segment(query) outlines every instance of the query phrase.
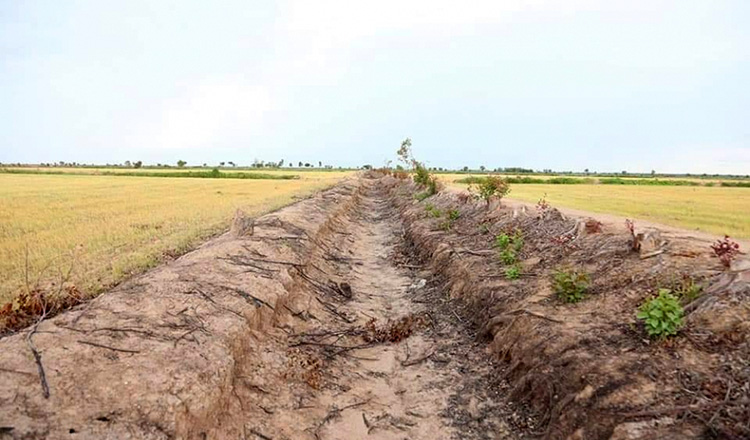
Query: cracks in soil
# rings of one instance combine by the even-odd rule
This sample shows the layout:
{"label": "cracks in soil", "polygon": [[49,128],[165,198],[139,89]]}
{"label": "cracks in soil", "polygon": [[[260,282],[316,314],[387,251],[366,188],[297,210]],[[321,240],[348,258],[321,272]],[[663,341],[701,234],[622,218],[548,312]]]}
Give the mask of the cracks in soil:
{"label": "cracks in soil", "polygon": [[[513,433],[517,426],[534,427],[512,419],[515,413],[497,394],[503,390],[498,367],[492,364],[467,319],[462,318],[459,304],[444,295],[439,281],[410,257],[398,215],[383,193],[365,181],[358,205],[332,227],[329,240],[318,243],[322,257],[294,269],[301,285],[317,293],[315,299],[328,312],[315,323],[305,321],[287,336],[283,356],[284,382],[276,392],[255,384],[255,399],[265,415],[246,425],[245,432],[259,438],[307,438],[333,440],[371,437],[381,439],[502,439],[519,437]],[[267,348],[267,353],[278,356],[280,345]],[[305,310],[304,304],[288,304],[290,310]],[[250,375],[262,382],[264,372],[253,371]],[[512,430],[505,418],[516,421]]]}

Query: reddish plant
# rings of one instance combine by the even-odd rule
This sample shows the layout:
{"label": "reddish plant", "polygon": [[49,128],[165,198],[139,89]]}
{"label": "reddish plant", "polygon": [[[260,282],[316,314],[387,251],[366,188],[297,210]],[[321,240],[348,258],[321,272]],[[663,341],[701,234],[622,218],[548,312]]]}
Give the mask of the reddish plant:
{"label": "reddish plant", "polygon": [[740,252],[740,248],[738,243],[730,239],[731,238],[726,234],[723,240],[717,240],[717,242],[711,245],[711,247],[714,253],[725,267],[730,267],[732,262]]}

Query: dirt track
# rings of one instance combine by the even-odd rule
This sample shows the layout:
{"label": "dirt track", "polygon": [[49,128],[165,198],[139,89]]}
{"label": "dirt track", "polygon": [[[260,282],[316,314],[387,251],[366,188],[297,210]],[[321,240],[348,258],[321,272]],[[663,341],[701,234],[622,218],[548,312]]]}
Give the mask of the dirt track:
{"label": "dirt track", "polygon": [[[578,222],[557,214],[544,219],[509,207],[493,211],[448,192],[428,199],[442,210],[458,206],[462,215],[452,228],[441,228],[413,198],[414,185],[391,178],[349,180],[335,188],[254,221],[238,218],[232,231],[169,264],[135,278],[91,302],[40,323],[38,328],[0,339],[0,438],[295,439],[511,439],[539,435],[555,438],[698,438],[705,434],[740,433],[748,396],[750,372],[742,363],[747,354],[748,272],[721,273],[692,241],[673,240],[655,257],[643,260],[628,250],[627,238],[621,231],[576,235],[570,246],[551,243],[556,234],[580,230]],[[689,304],[688,329],[673,345],[649,344],[633,321],[633,310],[651,290],[683,269],[705,281],[708,293]],[[562,305],[551,297],[546,275],[559,264],[583,264],[594,276],[591,299],[574,306]],[[522,253],[525,277],[512,282],[499,275],[492,233],[509,228],[522,228],[527,242]],[[41,355],[37,365],[32,348]]]}

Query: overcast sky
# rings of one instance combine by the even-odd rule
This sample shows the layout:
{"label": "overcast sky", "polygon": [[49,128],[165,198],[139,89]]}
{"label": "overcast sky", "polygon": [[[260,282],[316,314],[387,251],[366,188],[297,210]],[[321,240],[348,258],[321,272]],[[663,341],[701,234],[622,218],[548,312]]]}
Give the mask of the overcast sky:
{"label": "overcast sky", "polygon": [[124,161],[210,163],[230,161],[246,164],[256,159],[319,162],[341,165],[381,164],[393,158],[402,138],[412,137],[415,155],[435,167],[506,167],[677,172],[750,174],[750,1],[696,0],[532,0],[454,1],[428,0],[328,1],[30,1],[0,0],[0,162],[66,161],[112,163]]}

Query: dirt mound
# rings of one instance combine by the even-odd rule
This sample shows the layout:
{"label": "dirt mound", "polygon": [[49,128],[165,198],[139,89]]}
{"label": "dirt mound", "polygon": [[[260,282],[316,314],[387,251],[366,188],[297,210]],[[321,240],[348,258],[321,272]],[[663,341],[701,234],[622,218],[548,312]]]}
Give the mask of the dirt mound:
{"label": "dirt mound", "polygon": [[[705,244],[687,240],[664,240],[657,231],[641,231],[642,252],[634,252],[631,235],[583,219],[569,218],[553,210],[542,214],[523,207],[491,209],[447,191],[419,202],[414,199],[414,184],[391,182],[391,200],[398,206],[405,224],[407,242],[442,279],[446,289],[469,305],[474,322],[491,341],[492,351],[507,364],[505,375],[511,386],[508,399],[528,404],[543,427],[535,433],[550,438],[750,438],[750,276],[750,271],[724,272]],[[641,303],[660,288],[678,289],[684,284],[704,286],[697,298],[683,298],[687,323],[676,338],[663,342],[650,340],[634,316]],[[565,304],[555,297],[551,285],[552,272],[570,267],[588,273],[591,279],[587,297],[577,304]],[[510,280],[499,260],[499,251],[493,247],[497,234],[521,235],[519,279]],[[461,215],[446,223],[445,214],[454,209]]]}
{"label": "dirt mound", "polygon": [[[232,231],[171,263],[133,279],[90,302],[41,323],[35,328],[0,339],[0,433],[16,438],[86,438],[199,438],[213,432],[211,438],[243,435],[242,419],[230,419],[236,395],[252,385],[242,383],[240,367],[247,356],[257,356],[256,348],[302,314],[325,313],[319,304],[306,310],[294,308],[306,283],[303,278],[316,270],[308,266],[316,247],[313,243],[329,235],[337,219],[357,203],[359,184],[350,182],[252,222],[239,214]],[[39,353],[38,363],[32,353]]]}

